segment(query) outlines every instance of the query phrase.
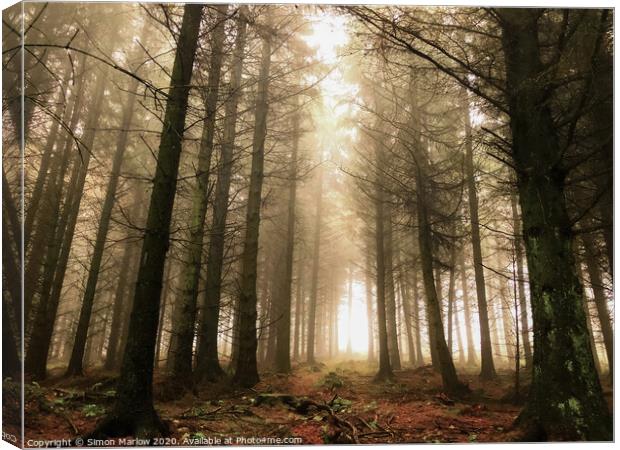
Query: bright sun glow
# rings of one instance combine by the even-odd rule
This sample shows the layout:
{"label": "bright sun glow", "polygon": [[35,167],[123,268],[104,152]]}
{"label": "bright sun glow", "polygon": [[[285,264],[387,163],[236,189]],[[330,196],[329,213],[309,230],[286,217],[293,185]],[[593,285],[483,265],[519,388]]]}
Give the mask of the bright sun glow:
{"label": "bright sun glow", "polygon": [[337,16],[329,14],[321,14],[309,17],[312,24],[313,33],[304,38],[307,44],[312,47],[317,49],[317,53],[319,57],[323,62],[328,64],[337,62],[338,55],[338,49],[346,44],[349,39],[346,26],[346,20],[344,16]]}
{"label": "bright sun glow", "polygon": [[339,306],[339,321],[338,325],[339,333],[339,348],[341,352],[346,351],[348,343],[349,335],[351,336],[351,341],[353,353],[367,354],[368,348],[368,321],[366,301],[365,285],[357,281],[353,283],[353,302],[351,322],[351,326],[349,328],[348,303],[348,292],[343,293]]}
{"label": "bright sun glow", "polygon": [[[307,44],[316,50],[316,57],[322,63],[333,68],[318,84],[320,88],[322,100],[325,109],[322,113],[322,119],[327,123],[336,123],[346,117],[352,117],[358,110],[356,100],[360,88],[355,84],[350,83],[345,80],[342,66],[344,58],[342,50],[349,43],[348,24],[348,19],[344,16],[321,13],[307,17],[312,24],[312,33],[304,37]],[[339,130],[354,139],[356,135],[356,129],[349,126],[340,126]],[[308,82],[316,82],[317,78],[311,77]]]}

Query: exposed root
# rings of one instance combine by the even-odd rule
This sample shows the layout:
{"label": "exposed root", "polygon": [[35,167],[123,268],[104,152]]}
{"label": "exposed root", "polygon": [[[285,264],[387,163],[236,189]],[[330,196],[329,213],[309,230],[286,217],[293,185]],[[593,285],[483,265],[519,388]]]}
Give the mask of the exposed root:
{"label": "exposed root", "polygon": [[151,439],[157,437],[164,437],[170,435],[170,430],[167,424],[161,420],[154,409],[140,414],[124,414],[112,413],[103,420],[94,430],[80,438],[76,439],[75,444],[79,444],[81,439],[82,444],[90,439],[101,439],[132,436],[138,439]]}

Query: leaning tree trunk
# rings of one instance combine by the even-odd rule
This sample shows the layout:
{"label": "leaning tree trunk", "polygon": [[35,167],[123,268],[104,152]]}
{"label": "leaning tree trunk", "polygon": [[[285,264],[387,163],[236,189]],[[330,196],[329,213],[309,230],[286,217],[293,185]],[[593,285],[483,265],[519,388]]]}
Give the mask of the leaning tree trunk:
{"label": "leaning tree trunk", "polygon": [[[70,164],[74,141],[71,134],[76,132],[85,92],[84,85],[84,74],[78,78],[76,85],[76,94],[72,103],[71,116],[68,127],[68,131],[61,144],[57,146],[51,165],[51,173],[47,180],[47,186],[45,190],[45,200],[39,209],[36,227],[29,238],[29,252],[23,256],[27,261],[24,271],[24,316],[27,328],[30,324],[32,302],[40,282],[40,272],[43,262],[48,256],[48,252],[55,250],[49,247],[59,244],[50,238],[56,232],[60,218],[57,212],[61,209],[63,193],[64,178]],[[53,276],[55,267],[46,266],[46,270],[49,277]],[[84,70],[84,58],[80,58],[79,66]],[[46,295],[45,291],[39,290],[42,294]],[[39,299],[39,305],[43,304]]]}
{"label": "leaning tree trunk", "polygon": [[134,244],[126,241],[121,262],[119,267],[118,280],[115,292],[112,310],[111,327],[105,359],[104,368],[110,371],[118,366],[118,350],[121,328],[121,318],[124,300],[126,299],[126,293],[130,266],[134,255]]}
{"label": "leaning tree trunk", "polygon": [[227,5],[219,5],[215,8],[217,12],[217,25],[211,35],[211,53],[205,101],[205,112],[196,173],[196,183],[193,187],[191,197],[192,203],[188,238],[183,257],[181,291],[175,309],[176,315],[174,319],[176,338],[172,341],[175,345],[167,354],[172,357],[171,374],[172,378],[189,382],[192,374],[192,363],[198,295],[203,248],[204,228],[209,201],[209,189],[210,168],[214,142],[216,113],[222,65]]}
{"label": "leaning tree trunk", "polygon": [[493,358],[493,354],[489,324],[489,317],[486,292],[479,226],[478,201],[474,171],[472,136],[469,105],[466,94],[465,97],[464,119],[465,123],[465,143],[466,149],[465,160],[466,180],[468,192],[468,196],[471,230],[473,258],[479,317],[481,346],[481,366],[480,377],[484,380],[494,379],[496,375]]}
{"label": "leaning tree trunk", "polygon": [[424,182],[419,180],[422,176],[419,168],[416,185],[417,186],[418,224],[419,235],[418,236],[420,252],[421,265],[426,295],[426,303],[430,340],[430,345],[435,348],[439,370],[441,374],[444,388],[451,392],[456,392],[462,389],[463,385],[459,382],[449,349],[446,343],[442,322],[440,305],[435,288],[433,269],[431,243],[431,229],[424,191]]}
{"label": "leaning tree trunk", "polygon": [[[55,214],[54,225],[51,229],[52,235],[45,256],[45,268],[39,302],[33,322],[31,335],[25,361],[25,371],[31,374],[36,378],[43,379],[46,375],[46,364],[49,353],[56,317],[73,237],[77,221],[85,181],[86,173],[95,137],[94,129],[100,117],[103,99],[104,75],[99,75],[95,88],[95,98],[86,125],[86,134],[82,140],[83,146],[80,150],[81,158],[76,155],[73,169],[64,206],[60,214]],[[62,179],[58,179],[56,187],[52,191],[53,199],[52,203],[56,206],[62,191]],[[60,165],[64,165],[69,152],[74,148],[69,143],[64,150]]]}
{"label": "leaning tree trunk", "polygon": [[256,288],[258,247],[262,188],[264,176],[264,149],[267,127],[269,77],[271,61],[271,33],[269,29],[263,37],[263,43],[256,104],[254,132],[252,146],[252,154],[251,173],[246,216],[246,227],[240,279],[239,308],[239,349],[233,378],[233,382],[244,387],[253,387],[259,380],[256,357],[257,341],[256,329],[257,311],[257,301]]}
{"label": "leaning tree trunk", "polygon": [[[7,182],[6,186],[3,186],[3,200],[2,231],[5,241],[2,249],[3,277],[4,282],[2,296],[2,346],[3,356],[2,369],[3,379],[9,377],[19,377],[21,373],[21,362],[18,347],[18,341],[21,341],[23,334],[23,324],[21,318],[21,291],[20,284],[22,279],[20,271],[21,231],[17,217],[17,211]],[[6,180],[3,167],[3,182]],[[13,222],[13,226],[8,225],[9,221]],[[8,216],[14,216],[11,221]]]}
{"label": "leaning tree trunk", "polygon": [[[37,212],[44,193],[44,188],[46,181],[50,178],[52,174],[48,174],[53,157],[54,148],[58,140],[60,125],[61,120],[54,120],[51,127],[41,158],[36,180],[25,211],[24,230],[24,249],[29,247],[30,239],[34,222],[38,215]],[[58,104],[56,115],[61,118],[63,123],[67,123],[70,119],[68,118],[71,108],[64,102]],[[66,97],[66,89],[63,96]],[[76,95],[74,90],[72,96]],[[62,110],[63,114],[59,114]]]}
{"label": "leaning tree trunk", "polygon": [[442,321],[440,301],[437,295],[433,271],[432,238],[432,231],[430,217],[430,209],[428,204],[430,196],[427,175],[428,158],[420,138],[420,122],[417,116],[418,112],[416,105],[412,103],[411,122],[411,132],[413,136],[413,150],[416,155],[416,168],[415,179],[417,207],[418,242],[423,280],[426,296],[426,304],[430,342],[430,346],[435,349],[437,360],[436,360],[442,379],[444,389],[454,393],[462,391],[466,388],[458,379],[452,358],[446,343]]}
{"label": "leaning tree trunk", "polygon": [[589,340],[583,301],[583,290],[577,274],[572,246],[571,221],[567,212],[564,188],[565,170],[561,164],[563,152],[549,105],[545,73],[547,69],[541,60],[538,23],[539,11],[527,9],[504,9],[499,12],[502,22],[502,40],[506,66],[508,101],[512,139],[512,153],[517,173],[517,183],[522,214],[524,240],[529,272],[534,333],[533,375],[528,401],[519,421],[534,433],[530,438],[561,439],[611,440],[613,435],[612,421],[595,368]]}
{"label": "leaning tree trunk", "polygon": [[598,258],[595,251],[595,245],[593,236],[589,234],[584,234],[582,238],[585,254],[584,258],[593,294],[604,343],[607,358],[609,365],[609,373],[610,379],[613,383],[613,330],[609,314],[607,302],[607,298],[603,284],[602,276]]}
{"label": "leaning tree trunk", "polygon": [[242,92],[242,79],[243,57],[246,38],[247,24],[245,14],[246,7],[242,6],[239,10],[237,18],[237,29],[228,97],[225,106],[225,115],[223,127],[223,141],[221,145],[221,153],[214,199],[212,224],[208,249],[205,292],[201,306],[203,311],[200,327],[195,372],[195,380],[200,381],[204,379],[213,381],[223,376],[224,372],[220,366],[217,345],[224,252],[226,239],[226,224],[233,164],[234,141],[236,132],[237,112],[238,103]]}
{"label": "leaning tree trunk", "polygon": [[2,193],[2,227],[4,239],[3,254],[3,264],[4,288],[10,297],[10,302],[15,321],[21,320],[22,308],[21,278],[22,232],[18,208],[15,203],[10,183],[7,178],[3,166],[2,171],[3,182]]}
{"label": "leaning tree trunk", "polygon": [[141,437],[149,437],[166,433],[166,428],[157,415],[153,403],[153,366],[164,266],[169,243],[170,225],[176,190],[177,179],[191,79],[197,45],[203,6],[198,4],[189,4],[184,7],[183,19],[178,38],[158,155],[158,160],[153,185],[132,308],[127,340],[119,379],[117,385],[117,399],[109,414],[99,427],[93,432],[91,436],[107,436],[130,435]]}
{"label": "leaning tree trunk", "polygon": [[117,188],[125,152],[127,147],[128,135],[135,107],[138,84],[137,80],[131,80],[128,96],[121,123],[121,131],[118,136],[112,168],[100,217],[87,280],[81,307],[75,339],[68,370],[68,374],[80,374],[83,370],[83,358],[96,292],[106,241],[115,201]]}
{"label": "leaning tree trunk", "polygon": [[[89,115],[89,120],[86,125],[87,135],[84,139],[85,145],[83,149],[79,147],[80,159],[76,158],[74,165],[74,171],[69,185],[68,202],[69,207],[66,227],[60,227],[59,231],[64,233],[62,248],[57,260],[51,265],[56,268],[53,282],[51,303],[53,304],[54,316],[58,305],[68,263],[71,248],[84,191],[85,183],[93,147],[97,125],[102,113],[102,105],[106,75],[101,73],[97,82],[94,106],[94,114]],[[86,342],[86,337],[90,323],[90,313],[87,318],[81,314],[77,330],[84,332],[84,342],[80,341],[77,334],[66,375],[82,375],[82,358],[77,359],[79,354],[83,355]]]}

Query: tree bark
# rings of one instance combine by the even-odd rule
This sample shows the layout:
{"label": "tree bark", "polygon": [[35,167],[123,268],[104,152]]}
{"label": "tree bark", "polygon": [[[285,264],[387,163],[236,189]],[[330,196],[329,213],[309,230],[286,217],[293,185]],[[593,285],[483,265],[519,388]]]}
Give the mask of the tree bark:
{"label": "tree bark", "polygon": [[413,334],[412,316],[410,304],[410,291],[406,277],[406,273],[399,255],[400,255],[400,248],[397,256],[396,264],[399,269],[399,282],[402,304],[405,328],[408,356],[410,365],[415,367],[417,363],[416,353]]}
{"label": "tree bark", "polygon": [[168,432],[154,409],[152,388],[154,355],[164,266],[169,243],[171,216],[174,202],[190,85],[199,32],[203,5],[189,4],[184,6],[183,20],[178,38],[158,155],[158,162],[154,179],[132,308],[127,340],[117,388],[117,399],[109,414],[91,436],[108,436],[131,435],[142,438],[164,434]]}
{"label": "tree bark", "polygon": [[421,326],[419,302],[418,279],[418,270],[413,270],[412,288],[413,312],[412,312],[415,337],[415,341],[416,357],[415,366],[424,366],[424,355],[422,351]]}
{"label": "tree bark", "polygon": [[462,289],[462,295],[463,301],[466,333],[467,347],[467,366],[475,366],[477,363],[471,320],[471,314],[469,301],[467,273],[465,264],[464,249],[463,249],[460,254],[461,277]]}
{"label": "tree bark", "polygon": [[478,202],[474,170],[472,138],[469,103],[465,94],[464,118],[465,122],[465,146],[466,150],[465,159],[465,166],[472,240],[473,257],[480,329],[481,349],[481,364],[480,379],[489,380],[496,377],[489,324],[489,319],[481,245],[479,226]]}
{"label": "tree bark", "polygon": [[117,188],[128,139],[128,130],[130,129],[135,106],[138,84],[137,80],[132,80],[130,86],[121,124],[121,130],[118,136],[112,167],[99,222],[84,294],[80,311],[77,331],[69,365],[68,374],[82,374],[83,357],[98,281],[110,223],[115,202]]}
{"label": "tree bark", "polygon": [[260,222],[261,196],[264,174],[264,147],[267,130],[268,98],[269,79],[271,60],[271,32],[269,29],[262,38],[263,43],[257,94],[254,133],[252,147],[252,155],[251,174],[246,216],[246,226],[240,283],[239,306],[239,351],[233,378],[235,384],[245,387],[253,387],[259,380],[256,357],[257,341],[256,329],[257,309],[256,280],[259,230]]}
{"label": "tree bark", "polygon": [[[49,241],[45,255],[45,267],[38,307],[32,325],[32,331],[25,360],[25,371],[37,379],[44,379],[46,375],[46,365],[50,349],[51,341],[67,265],[81,201],[87,168],[95,137],[95,127],[100,117],[103,98],[104,76],[99,74],[95,88],[95,97],[85,127],[86,131],[83,139],[82,158],[76,155],[64,205],[60,214],[49,211],[44,213],[54,215],[53,224],[50,228],[53,237]],[[51,208],[59,207],[65,169],[68,163],[69,154],[73,148],[71,137],[68,137],[62,158],[59,154],[61,170],[55,186],[52,190]],[[77,123],[77,118],[71,130],[74,130]],[[34,242],[32,252],[37,246]],[[36,233],[33,239],[38,240]],[[36,232],[40,231],[40,224]]]}
{"label": "tree bark", "polygon": [[293,141],[291,157],[289,164],[289,172],[288,201],[286,221],[287,232],[286,239],[286,246],[284,256],[284,273],[282,279],[282,285],[276,294],[278,309],[280,318],[276,324],[277,342],[275,368],[278,373],[287,373],[291,371],[290,347],[291,331],[291,303],[295,238],[296,203],[298,150],[300,135],[300,123],[299,110],[293,116]]}
{"label": "tree bark", "polygon": [[386,293],[386,308],[387,320],[388,342],[389,353],[391,368],[394,370],[401,370],[400,352],[398,342],[398,333],[396,319],[396,305],[393,260],[393,252],[392,209],[388,199],[384,203],[385,224],[384,229],[385,234],[384,243]]}
{"label": "tree bark", "polygon": [[562,151],[548,101],[545,68],[541,59],[538,28],[538,11],[526,9],[502,9],[499,16],[502,21],[502,40],[506,66],[508,102],[513,143],[512,152],[517,172],[517,182],[522,215],[524,240],[529,272],[534,334],[533,376],[528,402],[520,417],[520,423],[529,427],[537,438],[562,439],[611,440],[613,435],[611,419],[594,365],[583,305],[583,292],[576,270],[572,247],[571,222],[567,212],[564,188],[565,171],[561,165]]}
{"label": "tree bark", "polygon": [[219,91],[225,34],[225,21],[227,5],[219,5],[215,7],[217,25],[211,33],[211,51],[205,103],[205,114],[198,158],[198,165],[196,175],[196,183],[193,187],[191,197],[192,205],[187,246],[184,250],[180,298],[175,310],[177,314],[174,321],[176,334],[175,345],[168,354],[173,357],[171,374],[174,379],[190,383],[192,374],[193,358],[193,349],[197,311],[197,303],[202,259],[205,222],[209,201],[209,181],[215,131],[216,110]]}
{"label": "tree bark", "polygon": [[[17,212],[8,185],[3,186],[3,201],[2,230],[5,241],[2,250],[3,277],[2,310],[2,347],[3,355],[2,370],[3,378],[21,376],[22,369],[18,346],[18,342],[23,338],[23,324],[21,316],[22,309],[21,304],[21,286],[22,278],[20,269],[21,235],[21,227],[17,230],[13,229],[10,233],[9,229],[14,227],[9,226],[7,209],[13,209],[16,216]],[[3,167],[3,181],[5,181],[5,176]]]}
{"label": "tree bark", "polygon": [[372,286],[371,275],[372,271],[371,262],[371,253],[370,244],[367,244],[365,251],[365,288],[367,313],[368,327],[368,361],[371,362],[375,361],[375,349],[374,316],[372,302]]}
{"label": "tree bark", "polygon": [[117,368],[118,364],[118,351],[120,334],[122,329],[121,322],[121,318],[123,307],[123,303],[126,298],[126,293],[131,262],[134,257],[134,244],[127,242],[124,247],[122,260],[120,264],[119,277],[115,292],[113,306],[111,322],[111,331],[108,339],[108,343],[104,366],[105,369],[110,370]]}
{"label": "tree bark", "polygon": [[415,178],[417,209],[418,241],[422,273],[426,296],[426,304],[431,350],[434,346],[437,358],[437,365],[441,374],[444,390],[453,393],[463,392],[466,388],[458,379],[454,365],[446,341],[442,321],[440,301],[437,295],[433,271],[432,238],[432,232],[429,207],[429,189],[426,170],[428,162],[426,153],[420,138],[420,124],[417,115],[417,106],[413,103],[416,99],[412,94],[411,131],[413,138],[413,150],[416,155],[416,169]]}
{"label": "tree bark", "polygon": [[[41,159],[39,169],[33,190],[26,211],[24,225],[24,248],[28,248],[34,222],[38,215],[37,213],[44,191],[45,182],[54,174],[50,172],[48,175],[52,158],[54,147],[58,140],[60,121],[54,120],[51,127]],[[61,104],[59,104],[57,114],[65,124],[68,122],[71,109],[67,104],[62,105],[64,111],[61,115]],[[75,91],[72,96],[76,95]]]}
{"label": "tree bark", "polygon": [[298,361],[300,357],[301,344],[302,338],[302,329],[301,325],[303,304],[303,278],[302,274],[303,264],[300,257],[297,264],[296,291],[295,314],[294,335],[293,356],[293,360]]}
{"label": "tree bark", "polygon": [[525,292],[525,285],[523,261],[522,233],[520,219],[518,211],[518,201],[516,193],[511,193],[511,204],[513,224],[513,230],[515,242],[515,256],[517,268],[517,277],[521,327],[521,339],[525,357],[526,367],[530,369],[532,362],[532,353],[529,329],[527,300]]}
{"label": "tree bark", "polygon": [[[85,91],[84,86],[84,74],[76,82],[76,93],[71,109],[71,116],[68,127],[70,131],[66,135],[60,146],[58,146],[52,161],[50,174],[45,191],[45,201],[38,213],[39,220],[31,238],[28,254],[23,255],[27,260],[24,272],[24,315],[27,328],[30,324],[32,303],[40,281],[42,264],[47,257],[47,253],[54,250],[47,247],[58,244],[49,236],[55,236],[60,218],[57,212],[61,210],[63,192],[64,178],[70,164],[74,141],[70,133],[76,133]],[[45,270],[48,281],[53,276],[55,267],[46,264]],[[84,57],[78,67],[84,68]],[[45,290],[39,290],[42,294],[46,295]],[[39,305],[45,304],[40,301]]]}
{"label": "tree bark", "polygon": [[[376,266],[376,302],[379,342],[379,371],[375,376],[375,380],[380,381],[393,378],[389,355],[387,326],[386,319],[386,281],[384,229],[385,220],[384,215],[384,206],[383,191],[378,179],[375,194],[375,216]],[[378,154],[377,159],[381,158]]]}
{"label": "tree bark", "polygon": [[218,333],[224,252],[226,237],[226,224],[233,164],[233,157],[236,129],[238,103],[242,93],[242,79],[243,57],[246,38],[247,24],[245,14],[247,7],[242,6],[239,10],[236,22],[237,35],[235,41],[228,99],[225,105],[225,115],[223,127],[223,141],[221,145],[221,153],[214,199],[212,224],[208,249],[205,293],[202,302],[203,316],[200,325],[200,338],[198,344],[195,373],[195,380],[200,381],[206,379],[212,381],[217,379],[224,375],[219,360],[217,343]]}
{"label": "tree bark", "polygon": [[315,211],[313,250],[310,295],[308,307],[308,316],[306,340],[306,357],[308,364],[315,365],[315,340],[316,318],[316,313],[318,297],[318,280],[320,261],[321,231],[321,225],[323,202],[323,167],[319,165],[318,184],[318,191],[316,195],[316,207]]}
{"label": "tree bark", "polygon": [[[450,255],[449,283],[448,292],[447,324],[448,334],[448,347],[451,357],[454,351],[453,333],[454,331],[453,323],[455,296],[456,268],[456,254],[457,250],[454,241],[451,246]],[[455,228],[453,224],[451,234],[455,235]]]}

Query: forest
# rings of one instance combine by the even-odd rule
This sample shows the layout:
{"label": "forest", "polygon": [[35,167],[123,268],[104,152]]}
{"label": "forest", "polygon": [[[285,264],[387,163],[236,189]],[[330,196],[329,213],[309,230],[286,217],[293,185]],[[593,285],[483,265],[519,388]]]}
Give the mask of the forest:
{"label": "forest", "polygon": [[613,10],[581,9],[261,4],[56,3],[26,2],[3,10],[2,209],[2,263],[3,439],[33,448],[57,439],[69,446],[477,442],[613,441]]}

